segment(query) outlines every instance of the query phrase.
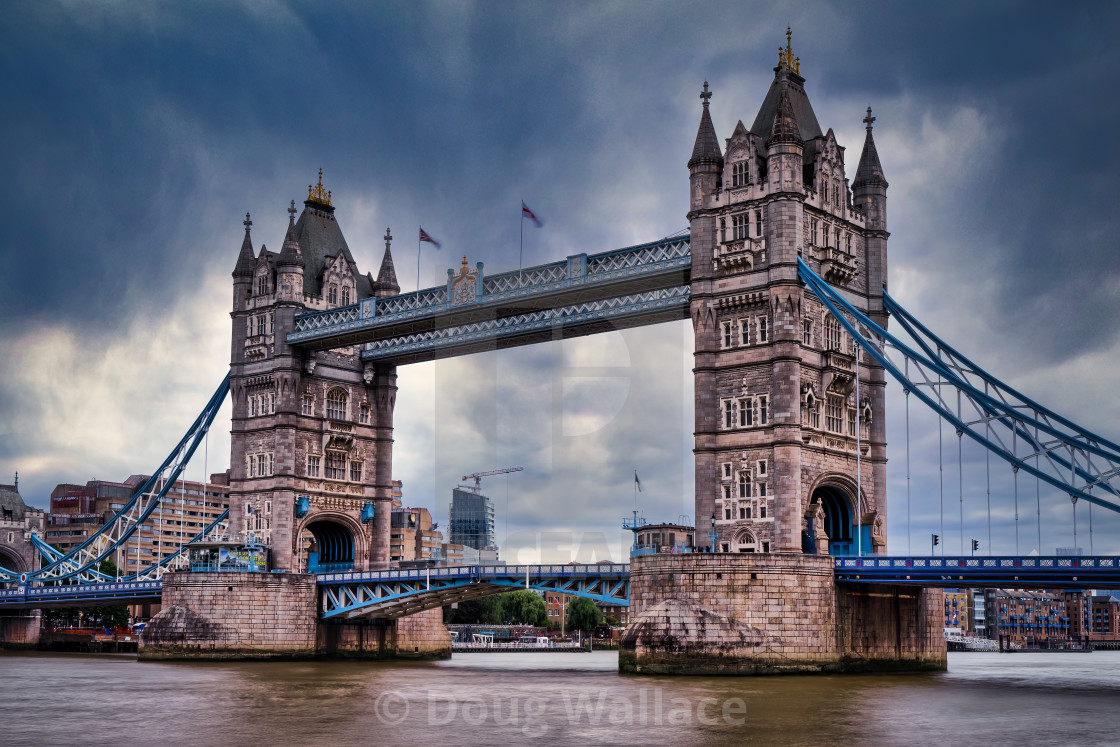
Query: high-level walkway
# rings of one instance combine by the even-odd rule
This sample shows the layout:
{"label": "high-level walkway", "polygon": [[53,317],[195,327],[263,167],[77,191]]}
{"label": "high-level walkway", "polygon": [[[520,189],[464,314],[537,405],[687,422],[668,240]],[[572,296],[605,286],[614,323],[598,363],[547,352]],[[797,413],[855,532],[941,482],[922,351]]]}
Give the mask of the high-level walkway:
{"label": "high-level walkway", "polygon": [[577,254],[557,262],[486,276],[481,261],[472,270],[464,264],[457,275],[450,271],[447,285],[382,299],[367,298],[354,305],[296,316],[295,331],[286,337],[289,344],[314,351],[363,344],[362,359],[400,364],[595,333],[607,330],[689,318],[691,253],[687,235],[597,254]]}

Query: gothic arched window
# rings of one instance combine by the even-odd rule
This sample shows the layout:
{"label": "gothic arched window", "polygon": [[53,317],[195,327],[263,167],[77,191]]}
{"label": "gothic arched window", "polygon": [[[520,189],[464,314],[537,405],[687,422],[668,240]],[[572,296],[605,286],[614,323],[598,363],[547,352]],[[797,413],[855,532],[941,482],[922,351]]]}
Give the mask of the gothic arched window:
{"label": "gothic arched window", "polygon": [[344,420],[346,417],[347,395],[344,389],[340,388],[336,388],[328,391],[327,399],[326,412],[327,418],[335,420]]}
{"label": "gothic arched window", "polygon": [[341,306],[348,306],[350,303],[350,289],[347,287],[343,287],[341,297]]}
{"label": "gothic arched window", "polygon": [[338,290],[337,286],[333,284],[329,286],[328,293],[328,303],[332,306],[337,305],[338,295]]}

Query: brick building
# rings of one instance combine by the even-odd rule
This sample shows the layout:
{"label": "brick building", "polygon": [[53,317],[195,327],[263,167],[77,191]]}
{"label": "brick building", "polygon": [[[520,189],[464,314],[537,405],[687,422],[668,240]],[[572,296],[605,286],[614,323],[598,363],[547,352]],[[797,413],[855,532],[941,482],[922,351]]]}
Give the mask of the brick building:
{"label": "brick building", "polygon": [[[179,550],[181,546],[200,533],[228,508],[229,494],[227,473],[213,474],[206,485],[196,481],[180,480],[171,486],[160,506],[141,526],[124,547],[118,549],[113,561],[124,576],[148,567]],[[51,502],[44,533],[45,541],[67,554],[96,533],[124,507],[134,493],[149,477],[144,475],[133,475],[122,482],[91,480],[84,485],[60,484],[51,492]],[[251,529],[259,535],[267,536],[269,528],[265,515],[253,516]],[[158,482],[153,489],[158,492],[164,486]]]}

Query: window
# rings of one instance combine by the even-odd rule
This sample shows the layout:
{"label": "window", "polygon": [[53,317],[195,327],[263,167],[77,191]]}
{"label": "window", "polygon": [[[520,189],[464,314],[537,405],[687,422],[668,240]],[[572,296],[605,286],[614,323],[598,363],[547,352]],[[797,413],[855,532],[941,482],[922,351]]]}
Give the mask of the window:
{"label": "window", "polygon": [[853,437],[856,436],[856,408],[848,408],[848,435]]}
{"label": "window", "polygon": [[850,233],[846,233],[845,236],[845,241],[846,249],[847,253],[851,254],[852,250],[852,237]]}
{"label": "window", "polygon": [[732,517],[732,508],[728,507],[724,509],[724,518],[729,521]]}
{"label": "window", "polygon": [[722,486],[722,497],[725,502],[731,501],[732,493],[732,487],[729,483]]}
{"label": "window", "polygon": [[738,423],[739,427],[746,427],[753,426],[755,421],[751,398],[740,398],[738,401]]}
{"label": "window", "polygon": [[360,404],[359,413],[359,422],[363,424],[368,424],[370,421],[370,405],[364,402]]}
{"label": "window", "polygon": [[758,485],[758,495],[761,497],[766,497],[768,493],[768,484],[764,482],[760,482]]}
{"label": "window", "polygon": [[726,321],[721,323],[721,348],[726,349],[733,347],[734,343],[733,327],[732,322]]}
{"label": "window", "polygon": [[345,475],[346,461],[345,454],[341,452],[328,451],[326,454],[325,475],[326,479],[345,480]]}
{"label": "window", "polygon": [[318,477],[320,473],[320,456],[309,454],[307,458],[307,475],[310,477]]}
{"label": "window", "polygon": [[247,473],[247,477],[255,477],[255,465],[256,463],[254,457],[251,455],[247,455],[247,467],[246,471]]}
{"label": "window", "polygon": [[735,400],[723,400],[723,429],[730,429],[734,427],[735,421]]}
{"label": "window", "polygon": [[328,392],[327,399],[326,414],[328,419],[339,420],[344,420],[346,417],[346,412],[347,396],[345,390],[336,387]]}
{"label": "window", "polygon": [[818,246],[818,221],[814,219],[810,221],[811,233],[811,244],[814,246]]}
{"label": "window", "polygon": [[808,346],[812,345],[812,321],[805,319],[802,326],[803,345]]}
{"label": "window", "polygon": [[756,463],[756,474],[759,476],[764,476],[767,474],[768,462],[767,460],[758,460]]}
{"label": "window", "polygon": [[750,344],[750,319],[740,319],[738,323],[740,338],[740,344],[745,346]]}
{"label": "window", "polygon": [[359,461],[352,461],[350,464],[350,480],[356,482],[361,482],[362,478],[362,471],[363,463]]}
{"label": "window", "polygon": [[732,239],[743,239],[747,237],[748,227],[748,213],[743,213],[732,216]]}
{"label": "window", "polygon": [[341,296],[342,300],[341,302],[343,306],[349,305],[350,301],[350,291],[348,287],[343,287]]}
{"label": "window", "polygon": [[338,295],[338,289],[336,285],[330,284],[328,291],[328,304],[332,306],[337,305]]}
{"label": "window", "polygon": [[739,473],[738,489],[738,497],[742,499],[751,497],[751,479],[749,474],[746,470]]}
{"label": "window", "polygon": [[266,472],[267,462],[266,457],[263,453],[256,456],[257,466],[257,474],[260,476],[264,476],[268,473]]}
{"label": "window", "polygon": [[758,332],[757,337],[757,343],[762,344],[768,342],[768,321],[766,317],[759,317],[757,321],[757,328]]}
{"label": "window", "polygon": [[825,318],[825,348],[829,350],[840,350],[841,346],[840,337],[840,327],[838,321],[831,315]]}
{"label": "window", "polygon": [[255,336],[263,336],[265,333],[265,319],[264,315],[258,315],[254,317],[255,327]]}
{"label": "window", "polygon": [[762,212],[759,210],[755,210],[755,233],[756,237],[762,236]]}
{"label": "window", "polygon": [[302,397],[301,404],[301,414],[309,416],[313,414],[313,399],[311,395],[307,394]]}
{"label": "window", "polygon": [[733,164],[732,169],[732,187],[746,186],[749,182],[749,175],[748,164],[745,160]]}
{"label": "window", "polygon": [[258,398],[252,395],[249,399],[249,412],[250,416],[256,416],[258,413]]}
{"label": "window", "polygon": [[260,275],[257,280],[257,295],[265,295],[267,292],[268,283],[267,282],[267,277],[264,275]]}
{"label": "window", "polygon": [[768,541],[763,541],[762,544],[762,552],[765,553],[769,553],[770,551],[770,542]]}
{"label": "window", "polygon": [[829,395],[826,397],[825,420],[825,429],[831,432],[838,433],[842,433],[842,413],[843,405],[842,398],[838,395]]}
{"label": "window", "polygon": [[731,479],[732,475],[732,463],[728,462],[722,464],[722,469],[723,479]]}
{"label": "window", "polygon": [[721,548],[721,552],[727,553],[730,551],[730,547],[729,543],[721,543],[720,548]]}
{"label": "window", "polygon": [[767,425],[769,417],[768,404],[768,395],[761,395],[757,398],[758,406],[758,425]]}

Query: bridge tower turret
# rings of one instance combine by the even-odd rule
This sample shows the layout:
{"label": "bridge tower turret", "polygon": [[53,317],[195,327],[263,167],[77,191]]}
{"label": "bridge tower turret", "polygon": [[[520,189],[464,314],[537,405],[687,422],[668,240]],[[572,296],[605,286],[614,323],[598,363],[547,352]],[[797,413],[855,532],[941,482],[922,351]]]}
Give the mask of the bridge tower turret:
{"label": "bridge tower turret", "polygon": [[[787,39],[770,88],[749,130],[739,122],[721,155],[709,112],[707,83],[700,128],[689,165],[692,262],[692,319],[695,331],[696,461],[696,515],[699,526],[714,522],[719,552],[803,552],[819,554],[880,551],[885,545],[882,504],[885,475],[885,442],[881,370],[861,359],[859,403],[855,394],[856,348],[816,298],[806,292],[798,276],[798,258],[804,258],[832,283],[846,288],[866,308],[880,310],[886,258],[885,184],[870,135],[856,183],[863,201],[852,204],[844,172],[844,152],[831,129],[823,133],[807,96],[800,70]],[[862,500],[857,501],[856,475],[862,479]]]}
{"label": "bridge tower turret", "polygon": [[[321,171],[318,185],[312,185],[299,217],[293,200],[281,250],[278,254],[264,248],[254,257],[246,219],[246,236],[234,273],[233,337],[231,359],[232,427],[231,436],[230,527],[233,534],[270,545],[274,569],[291,571],[387,568],[392,491],[393,414],[396,390],[394,365],[364,363],[356,346],[323,351],[290,346],[287,341],[299,313],[356,307],[360,300],[399,292],[387,241],[379,282],[360,272],[335,218],[330,193],[323,188]],[[367,507],[374,505],[372,522]]]}
{"label": "bridge tower turret", "polygon": [[714,534],[714,553],[636,555],[631,558],[630,623],[619,645],[622,671],[650,673],[742,674],[805,671],[944,669],[939,592],[883,587],[871,590],[835,584],[833,555],[873,554],[885,550],[884,371],[860,351],[799,276],[799,258],[885,327],[882,292],[886,277],[886,184],[869,129],[852,196],[845,175],[844,152],[831,129],[822,133],[808,98],[788,30],[772,84],[750,128],[738,121],[722,153],[715,138],[705,82],[700,126],[690,162],[691,315],[694,331],[696,529]]}

